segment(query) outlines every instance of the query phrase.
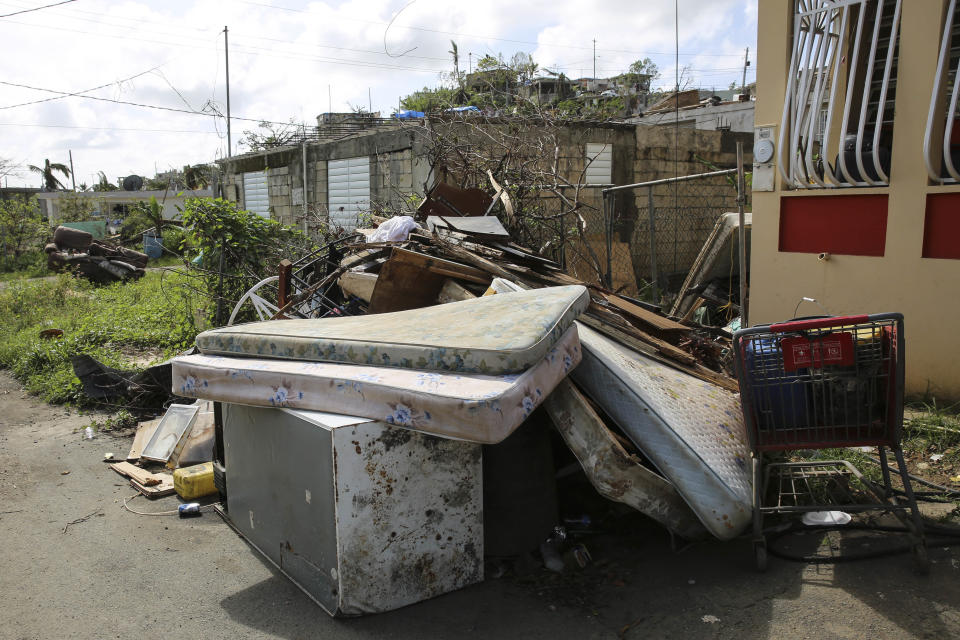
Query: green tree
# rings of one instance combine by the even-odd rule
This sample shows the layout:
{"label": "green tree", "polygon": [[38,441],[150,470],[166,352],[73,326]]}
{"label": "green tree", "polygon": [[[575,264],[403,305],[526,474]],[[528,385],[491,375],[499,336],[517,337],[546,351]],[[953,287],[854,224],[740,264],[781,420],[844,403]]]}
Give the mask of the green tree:
{"label": "green tree", "polygon": [[28,170],[42,176],[42,190],[49,191],[65,190],[66,188],[62,182],[54,174],[58,172],[66,178],[70,177],[70,168],[61,163],[51,163],[49,159],[45,159],[45,163],[42,168],[35,165],[29,165]]}
{"label": "green tree", "polygon": [[93,185],[92,190],[96,192],[103,192],[118,191],[119,187],[111,183],[103,171],[98,171],[98,179],[97,183]]}
{"label": "green tree", "polygon": [[79,222],[88,221],[93,218],[93,214],[98,208],[98,201],[94,200],[90,195],[84,195],[77,193],[69,192],[61,195],[56,202],[58,210],[58,218],[57,222]]}
{"label": "green tree", "polygon": [[49,234],[49,228],[42,215],[35,199],[12,198],[8,200],[0,200],[0,256],[4,270],[13,270],[20,266],[21,259],[26,253],[40,251],[43,243]]}
{"label": "green tree", "polygon": [[648,92],[653,81],[659,78],[661,74],[657,65],[648,57],[633,62],[629,66],[627,72],[620,76],[622,83],[630,86],[635,85],[639,85],[641,91]]}
{"label": "green tree", "polygon": [[428,87],[424,88],[409,95],[401,99],[401,105],[404,109],[425,112],[438,111],[449,108],[453,106],[457,106],[457,89],[446,87],[437,87],[432,89]]}

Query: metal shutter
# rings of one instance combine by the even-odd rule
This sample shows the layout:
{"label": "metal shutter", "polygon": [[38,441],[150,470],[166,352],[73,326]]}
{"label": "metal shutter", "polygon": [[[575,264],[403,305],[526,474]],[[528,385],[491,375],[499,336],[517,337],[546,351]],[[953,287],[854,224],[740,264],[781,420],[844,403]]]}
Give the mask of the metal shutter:
{"label": "metal shutter", "polygon": [[266,218],[270,217],[268,190],[266,173],[262,171],[256,172],[248,172],[243,174],[243,185],[244,207],[249,211]]}
{"label": "metal shutter", "polygon": [[368,156],[335,160],[329,160],[327,164],[328,180],[328,203],[330,224],[341,227],[348,231],[354,230],[357,226],[359,213],[370,208],[370,161]]}
{"label": "metal shutter", "polygon": [[585,178],[586,184],[612,184],[612,145],[608,143],[586,143],[586,157],[587,161],[592,161],[586,169]]}

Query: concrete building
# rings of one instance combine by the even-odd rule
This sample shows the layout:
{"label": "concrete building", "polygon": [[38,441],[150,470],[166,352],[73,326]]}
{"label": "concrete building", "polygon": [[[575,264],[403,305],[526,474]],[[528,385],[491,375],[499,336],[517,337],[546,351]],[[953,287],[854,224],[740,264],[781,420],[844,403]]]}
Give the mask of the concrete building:
{"label": "concrete building", "polygon": [[639,125],[672,126],[676,123],[682,128],[717,131],[731,131],[745,133],[752,133],[754,129],[754,115],[755,107],[753,101],[720,102],[709,101],[693,106],[680,108],[679,112],[672,110],[643,114],[637,117],[627,119],[626,122]]}
{"label": "concrete building", "polygon": [[[905,313],[907,393],[934,395],[938,400],[960,399],[960,369],[956,365],[960,336],[956,329],[960,300],[952,291],[960,276],[960,182],[957,123],[947,87],[958,87],[958,59],[950,54],[960,43],[960,14],[948,0],[816,2],[800,11],[793,2],[759,2],[757,87],[751,271],[751,325],[792,318],[803,296],[815,298],[821,306],[801,305],[798,314],[841,314],[897,311]],[[811,61],[814,50],[823,58]],[[831,45],[819,46],[825,37]]]}
{"label": "concrete building", "polygon": [[148,202],[153,196],[162,204],[163,218],[174,219],[179,215],[179,207],[183,207],[186,199],[194,197],[211,197],[215,194],[212,188],[198,190],[169,191],[161,190],[85,192],[62,191],[37,193],[36,196],[51,225],[56,226],[61,216],[61,209],[67,200],[84,200],[94,204],[94,216],[103,217],[109,220],[122,219],[126,214],[129,206],[138,202]]}

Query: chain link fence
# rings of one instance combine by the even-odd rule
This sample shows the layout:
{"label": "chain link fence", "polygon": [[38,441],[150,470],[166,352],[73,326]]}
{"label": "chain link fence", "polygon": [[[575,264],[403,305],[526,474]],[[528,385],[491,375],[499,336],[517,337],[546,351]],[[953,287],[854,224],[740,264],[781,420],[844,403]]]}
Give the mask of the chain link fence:
{"label": "chain link fence", "polygon": [[601,280],[609,287],[624,294],[645,299],[658,303],[673,296],[677,292],[719,217],[724,213],[737,210],[737,169],[724,170],[621,186],[605,189],[602,211],[588,227],[598,231],[602,224],[602,233],[589,235],[589,244],[599,264]]}

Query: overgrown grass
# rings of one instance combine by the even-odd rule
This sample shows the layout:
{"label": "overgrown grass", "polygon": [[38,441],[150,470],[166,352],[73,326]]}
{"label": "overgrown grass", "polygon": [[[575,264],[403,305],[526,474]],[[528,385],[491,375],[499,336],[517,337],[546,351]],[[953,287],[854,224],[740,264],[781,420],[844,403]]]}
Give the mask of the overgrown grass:
{"label": "overgrown grass", "polygon": [[10,281],[27,278],[31,278],[48,276],[53,274],[47,269],[47,256],[42,250],[35,250],[27,253],[21,256],[15,261],[12,260],[0,265],[0,282],[5,281]]}
{"label": "overgrown grass", "polygon": [[[61,403],[91,404],[83,394],[79,380],[74,376],[70,357],[81,353],[90,355],[108,366],[125,369],[137,369],[123,353],[149,348],[160,355],[153,360],[160,360],[188,347],[202,328],[196,320],[190,290],[180,285],[186,276],[173,272],[149,272],[140,281],[96,287],[82,280],[63,275],[52,281],[12,282],[0,293],[0,366],[7,368],[33,393],[50,402]],[[50,339],[39,337],[43,329],[59,329],[64,332],[62,337]]]}

